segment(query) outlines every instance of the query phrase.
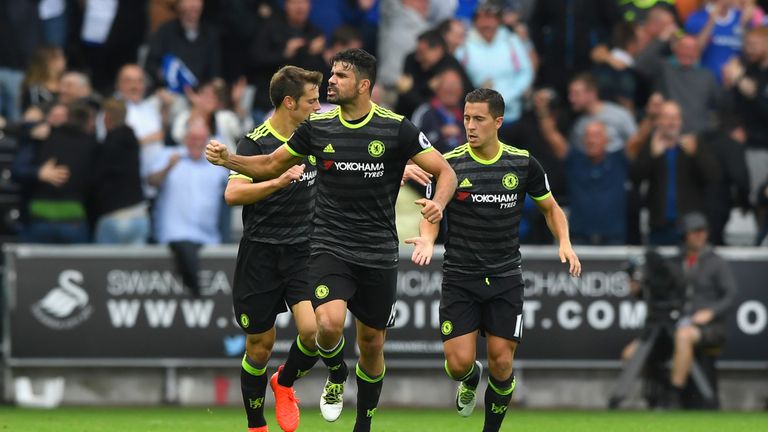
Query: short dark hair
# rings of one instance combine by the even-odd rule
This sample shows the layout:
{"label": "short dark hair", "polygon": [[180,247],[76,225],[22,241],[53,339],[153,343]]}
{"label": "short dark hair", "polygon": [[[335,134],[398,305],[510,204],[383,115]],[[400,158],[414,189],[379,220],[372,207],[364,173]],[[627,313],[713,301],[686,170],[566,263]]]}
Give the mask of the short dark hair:
{"label": "short dark hair", "polygon": [[441,33],[437,29],[433,29],[424,32],[419,35],[417,41],[426,43],[429,48],[435,48],[439,47],[444,49],[442,50],[447,50],[446,43]]}
{"label": "short dark hair", "polygon": [[373,55],[362,49],[347,49],[341,51],[334,56],[331,61],[331,66],[337,62],[346,63],[353,67],[355,74],[358,79],[362,78],[370,80],[370,91],[372,92],[376,79],[377,59]]}
{"label": "short dark hair", "polygon": [[284,66],[273,75],[270,82],[269,92],[270,100],[275,108],[279,108],[283,100],[287,95],[297,101],[304,93],[304,88],[306,84],[313,84],[319,87],[322,84],[323,76],[321,72],[311,71],[294,66]]}
{"label": "short dark hair", "polygon": [[587,89],[596,92],[598,89],[598,84],[595,78],[592,74],[588,73],[580,73],[571,79],[570,83],[572,84],[576,82],[582,82]]}
{"label": "short dark hair", "polygon": [[124,101],[120,99],[114,98],[109,98],[103,102],[102,106],[102,110],[107,114],[109,114],[110,118],[114,125],[124,125],[127,113],[127,109]]}
{"label": "short dark hair", "polygon": [[490,114],[495,118],[503,117],[505,110],[505,103],[501,94],[493,89],[483,88],[479,88],[468,93],[465,99],[465,103],[487,103]]}
{"label": "short dark hair", "polygon": [[93,111],[86,100],[81,99],[70,103],[67,107],[68,111],[67,124],[83,132],[87,132],[92,119]]}

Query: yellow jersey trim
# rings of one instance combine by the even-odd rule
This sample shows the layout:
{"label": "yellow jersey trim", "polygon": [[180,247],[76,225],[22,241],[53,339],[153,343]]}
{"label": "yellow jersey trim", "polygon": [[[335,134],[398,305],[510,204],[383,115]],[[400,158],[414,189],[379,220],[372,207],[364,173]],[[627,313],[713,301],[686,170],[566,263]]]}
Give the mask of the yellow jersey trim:
{"label": "yellow jersey trim", "polygon": [[281,146],[283,147],[292,155],[296,157],[302,158],[306,156],[297,152],[290,147],[288,143],[285,143]]}

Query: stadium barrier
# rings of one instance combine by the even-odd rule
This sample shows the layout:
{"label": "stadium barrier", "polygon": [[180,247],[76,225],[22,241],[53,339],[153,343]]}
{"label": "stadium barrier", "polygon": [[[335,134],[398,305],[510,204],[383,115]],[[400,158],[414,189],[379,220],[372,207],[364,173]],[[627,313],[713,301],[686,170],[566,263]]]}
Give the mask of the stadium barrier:
{"label": "stadium barrier", "polygon": [[[174,379],[178,367],[230,367],[244,349],[244,336],[232,316],[231,285],[237,248],[228,246],[203,249],[200,276],[202,296],[193,299],[183,288],[166,247],[126,247],[5,245],[6,269],[4,274],[3,359],[5,383],[11,382],[14,367],[157,367],[166,369],[166,379]],[[555,247],[523,247],[523,262],[526,298],[523,341],[516,355],[518,367],[535,368],[611,369],[620,367],[619,354],[626,343],[640,333],[647,311],[644,303],[630,297],[625,267],[628,258],[642,254],[641,248],[615,247],[605,248],[577,247],[584,269],[581,279],[567,276],[567,266],[559,262]],[[438,311],[441,281],[442,248],[428,267],[418,267],[410,262],[410,249],[403,246],[399,270],[396,326],[388,332],[387,361],[391,368],[439,368],[443,362]],[[722,369],[757,370],[768,368],[768,346],[764,343],[768,324],[768,292],[764,289],[768,276],[768,249],[724,248],[718,251],[731,263],[740,291],[728,321],[728,340],[717,366]],[[278,316],[278,340],[274,348],[274,359],[284,358],[296,334],[289,313]],[[347,331],[355,331],[349,318]],[[482,346],[478,356],[485,357]]]}

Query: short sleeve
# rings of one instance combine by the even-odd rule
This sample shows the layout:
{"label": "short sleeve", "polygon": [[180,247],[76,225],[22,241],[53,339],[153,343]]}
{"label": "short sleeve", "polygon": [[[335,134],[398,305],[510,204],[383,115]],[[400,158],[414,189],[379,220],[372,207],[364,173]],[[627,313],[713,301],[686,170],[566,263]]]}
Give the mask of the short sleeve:
{"label": "short sleeve", "polygon": [[169,148],[165,147],[155,156],[148,170],[149,174],[153,174],[161,171],[165,169],[170,161],[171,155],[177,152],[176,150]]}
{"label": "short sleeve", "polygon": [[537,201],[541,201],[551,196],[550,188],[547,176],[544,170],[540,164],[532,155],[529,159],[529,166],[526,191],[530,197]]}
{"label": "short sleeve", "polygon": [[404,149],[404,154],[409,158],[421,153],[424,153],[435,150],[434,149],[431,143],[424,133],[419,130],[409,119],[403,119],[401,123],[399,134],[399,143],[402,149]]}
{"label": "short sleeve", "polygon": [[286,150],[294,156],[302,158],[312,154],[311,147],[311,131],[312,127],[310,121],[304,121],[298,127],[285,145]]}
{"label": "short sleeve", "polygon": [[[237,144],[237,149],[236,154],[242,156],[249,156],[262,155],[263,151],[259,143],[247,137],[241,137]],[[253,182],[252,178],[242,174],[235,171],[230,171],[229,179],[242,179],[247,180]]]}

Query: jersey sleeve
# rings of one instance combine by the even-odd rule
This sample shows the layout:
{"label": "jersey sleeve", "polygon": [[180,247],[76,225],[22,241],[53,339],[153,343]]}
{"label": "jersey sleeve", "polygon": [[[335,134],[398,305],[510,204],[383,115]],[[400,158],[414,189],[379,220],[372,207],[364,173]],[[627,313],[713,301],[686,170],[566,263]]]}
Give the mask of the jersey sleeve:
{"label": "jersey sleeve", "polygon": [[[240,139],[237,144],[237,149],[236,154],[242,156],[249,156],[262,155],[263,153],[261,146],[255,141],[246,136],[241,138]],[[237,178],[247,180],[252,182],[253,180],[249,177],[235,171],[230,171],[229,180]]]}
{"label": "jersey sleeve", "polygon": [[426,135],[422,132],[408,119],[403,119],[401,123],[399,134],[399,143],[402,149],[404,149],[404,154],[409,158],[421,153],[424,153],[435,150]]}
{"label": "jersey sleeve", "polygon": [[547,175],[538,161],[532,156],[529,158],[529,167],[526,191],[529,196],[537,201],[541,201],[551,196],[551,193]]}
{"label": "jersey sleeve", "polygon": [[310,121],[304,121],[298,127],[285,145],[286,150],[294,156],[302,158],[312,154],[311,147],[311,129],[312,127]]}

